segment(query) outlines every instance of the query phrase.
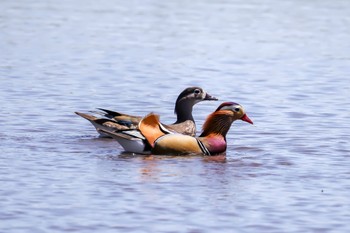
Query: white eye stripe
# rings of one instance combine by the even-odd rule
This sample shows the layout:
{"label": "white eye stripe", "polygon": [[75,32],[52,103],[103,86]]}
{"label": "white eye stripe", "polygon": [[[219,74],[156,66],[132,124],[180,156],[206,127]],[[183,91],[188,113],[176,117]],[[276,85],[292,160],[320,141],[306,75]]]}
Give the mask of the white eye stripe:
{"label": "white eye stripe", "polygon": [[225,106],[220,109],[223,110],[232,110],[236,112],[239,112],[241,110],[240,106],[234,105],[228,105],[230,106]]}

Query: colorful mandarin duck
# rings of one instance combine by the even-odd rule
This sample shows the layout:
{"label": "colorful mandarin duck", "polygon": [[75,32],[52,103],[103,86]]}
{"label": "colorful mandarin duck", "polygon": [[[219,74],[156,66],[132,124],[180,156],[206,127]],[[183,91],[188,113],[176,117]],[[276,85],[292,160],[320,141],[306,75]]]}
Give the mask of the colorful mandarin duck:
{"label": "colorful mandarin duck", "polygon": [[[159,116],[152,113],[140,120],[138,133],[146,139],[148,143],[148,150],[150,150],[152,154],[173,155],[195,154],[214,155],[225,152],[227,147],[226,139],[226,135],[229,130],[231,125],[234,121],[239,119],[247,122],[253,124],[245,112],[242,106],[233,102],[224,102],[212,113],[208,116],[203,126],[203,131],[199,137],[195,137],[171,132],[159,122]],[[127,152],[129,148],[136,146],[137,137],[124,137],[122,145]],[[119,141],[121,137],[118,133],[106,132]]]}
{"label": "colorful mandarin duck", "polygon": [[[193,106],[198,103],[205,100],[218,100],[214,97],[205,92],[202,88],[198,87],[188,87],[180,93],[176,101],[175,106],[175,113],[177,116],[177,120],[175,123],[168,125],[162,125],[170,131],[175,132],[182,134],[194,136],[196,132],[196,128],[194,120],[192,113]],[[125,133],[127,137],[129,134],[134,135],[142,136],[137,131],[133,131],[133,129],[137,129],[139,123],[142,117],[138,116],[134,116],[99,108],[98,109],[104,111],[99,113],[104,118],[99,118],[95,116],[78,112],[74,112],[78,115],[86,119],[91,122],[101,136],[109,137],[112,136],[104,131],[113,132]]]}

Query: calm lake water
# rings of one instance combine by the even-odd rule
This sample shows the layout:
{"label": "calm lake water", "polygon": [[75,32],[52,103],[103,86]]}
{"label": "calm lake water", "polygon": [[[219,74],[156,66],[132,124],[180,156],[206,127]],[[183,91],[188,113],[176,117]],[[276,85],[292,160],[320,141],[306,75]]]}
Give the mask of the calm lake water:
{"label": "calm lake water", "polygon": [[[249,1],[158,1],[154,0],[140,1],[71,1],[18,0],[0,2],[0,99],[1,103],[0,160],[0,232],[105,232],[186,232],[191,233],[224,232],[350,232],[350,110],[350,1],[253,0]],[[174,101],[181,90],[192,85],[201,86],[211,94],[219,98],[220,102],[204,102],[195,106],[194,114],[199,130],[207,115],[223,101],[234,101],[244,105],[255,126],[237,121],[229,131],[226,158],[151,156],[126,154],[114,140],[99,138],[90,123],[75,115],[74,111],[86,112],[100,107],[143,116],[152,111],[160,114],[163,122],[171,123],[176,120],[173,113]]]}

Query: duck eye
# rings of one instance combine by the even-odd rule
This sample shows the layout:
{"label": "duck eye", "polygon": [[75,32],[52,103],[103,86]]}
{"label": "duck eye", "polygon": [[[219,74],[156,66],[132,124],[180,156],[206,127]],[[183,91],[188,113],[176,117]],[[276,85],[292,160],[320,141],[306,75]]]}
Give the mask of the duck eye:
{"label": "duck eye", "polygon": [[195,89],[194,92],[194,94],[199,94],[201,91],[199,89]]}
{"label": "duck eye", "polygon": [[240,110],[240,108],[235,108],[234,110],[237,112],[241,111]]}

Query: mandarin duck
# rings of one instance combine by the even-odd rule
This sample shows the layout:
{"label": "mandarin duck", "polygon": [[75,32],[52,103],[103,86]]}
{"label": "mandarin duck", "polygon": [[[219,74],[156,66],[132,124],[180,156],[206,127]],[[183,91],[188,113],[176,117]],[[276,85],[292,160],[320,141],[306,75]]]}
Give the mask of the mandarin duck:
{"label": "mandarin duck", "polygon": [[[170,131],[175,132],[182,134],[194,136],[196,132],[196,128],[194,120],[192,113],[193,106],[198,103],[205,100],[218,100],[214,97],[205,92],[202,88],[198,87],[188,87],[180,93],[175,103],[175,109],[174,111],[177,116],[177,119],[175,123],[167,125],[162,125]],[[98,113],[104,117],[101,118],[88,114],[77,112],[75,113],[91,122],[96,129],[99,134],[104,137],[109,137],[112,135],[104,132],[115,132],[124,133],[127,137],[131,134],[133,136],[139,136],[143,139],[142,135],[137,132],[132,130],[137,129],[139,121],[143,118],[142,117],[125,114],[105,109],[99,108],[99,110],[104,111]]]}
{"label": "mandarin duck", "polygon": [[198,137],[194,137],[186,135],[176,134],[166,131],[159,121],[159,116],[152,114],[148,115],[139,122],[139,129],[151,146],[151,152],[154,154],[171,154],[176,155],[189,154],[193,154],[216,155],[225,152],[227,147],[226,136],[233,122],[238,119],[253,124],[252,122],[241,105],[233,102],[224,102],[212,113],[207,118],[203,126],[202,134]]}
{"label": "mandarin duck", "polygon": [[[138,133],[145,138],[148,143],[148,149],[152,154],[173,155],[198,154],[209,155],[215,155],[225,152],[227,147],[226,137],[231,125],[234,121],[239,119],[248,123],[253,124],[252,122],[241,105],[233,102],[224,102],[212,113],[207,118],[203,126],[202,134],[198,137],[195,137],[171,132],[160,123],[159,116],[152,113],[140,120]],[[126,151],[134,146],[137,146],[137,136],[123,137],[117,133],[110,132],[106,132],[119,141],[122,139],[123,143],[120,143]]]}

